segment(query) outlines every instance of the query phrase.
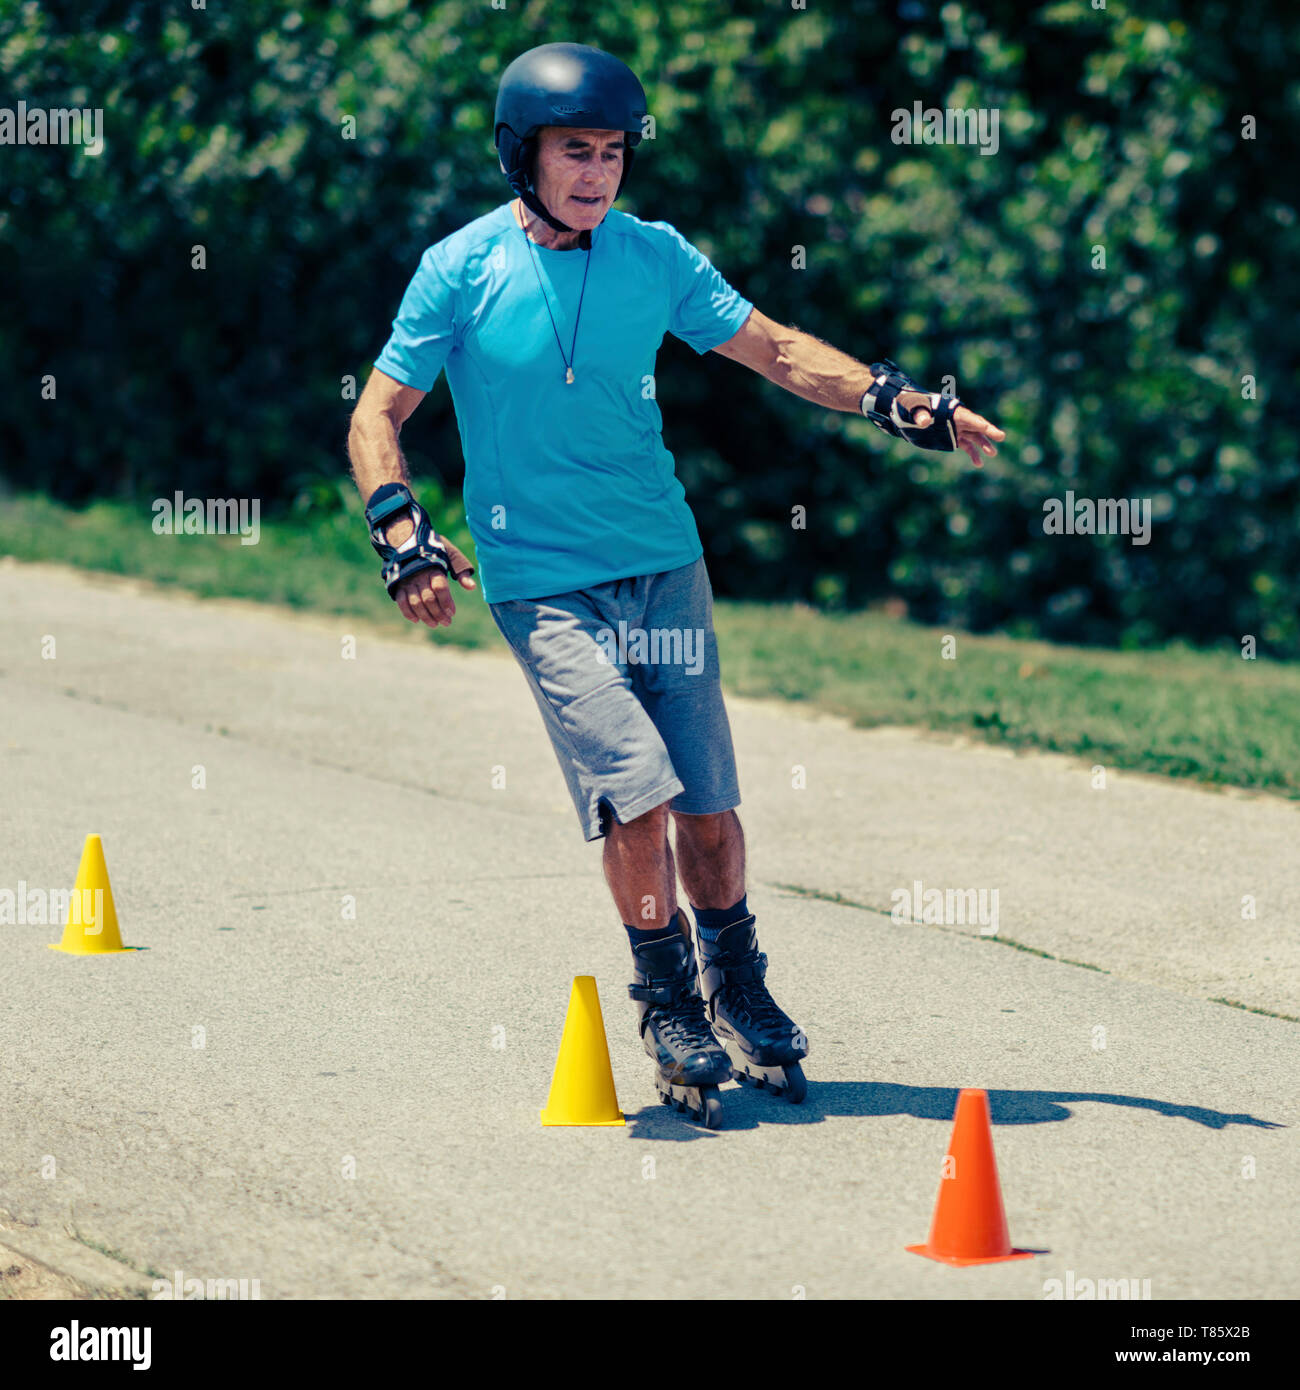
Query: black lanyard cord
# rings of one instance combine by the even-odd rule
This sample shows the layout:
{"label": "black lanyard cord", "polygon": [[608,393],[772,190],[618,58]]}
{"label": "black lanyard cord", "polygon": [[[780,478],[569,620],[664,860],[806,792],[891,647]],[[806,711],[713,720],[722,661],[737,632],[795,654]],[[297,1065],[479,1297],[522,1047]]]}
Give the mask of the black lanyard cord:
{"label": "black lanyard cord", "polygon": [[576,351],[576,338],[590,265],[591,251],[589,242],[582,286],[577,310],[570,353],[566,360],[558,329],[540,273],[531,239],[525,226],[523,230],[538,284],[548,311],[557,345],[566,368],[565,383],[571,385],[574,381],[573,362]]}

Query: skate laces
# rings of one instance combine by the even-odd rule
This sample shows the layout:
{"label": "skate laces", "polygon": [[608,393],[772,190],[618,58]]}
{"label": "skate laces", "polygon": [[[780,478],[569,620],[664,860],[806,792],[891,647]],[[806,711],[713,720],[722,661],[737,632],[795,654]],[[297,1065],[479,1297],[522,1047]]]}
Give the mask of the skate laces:
{"label": "skate laces", "polygon": [[790,1027],[790,1021],[776,1003],[761,980],[731,982],[723,986],[722,992],[729,1011],[734,1015],[747,1018],[753,1023],[761,1027],[772,1027],[782,1031]]}
{"label": "skate laces", "polygon": [[707,1021],[703,999],[694,990],[684,988],[670,1004],[658,1006],[656,1010],[660,1023],[660,1030],[667,1038],[680,1043],[712,1045],[716,1042]]}
{"label": "skate laces", "polygon": [[759,961],[759,953],[752,952],[737,956],[715,958],[714,964],[722,969],[724,981],[719,991],[728,1012],[759,1027],[776,1029],[783,1032],[793,1027],[791,1021],[778,1006],[768,990],[761,975],[756,974],[743,979],[726,979],[727,967],[748,966]]}

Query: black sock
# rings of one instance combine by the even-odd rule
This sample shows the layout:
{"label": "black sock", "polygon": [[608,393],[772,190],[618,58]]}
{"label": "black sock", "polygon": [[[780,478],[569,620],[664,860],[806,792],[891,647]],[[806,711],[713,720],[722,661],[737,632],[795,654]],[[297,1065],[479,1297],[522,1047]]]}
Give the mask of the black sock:
{"label": "black sock", "polygon": [[666,927],[659,929],[644,930],[628,924],[623,924],[633,947],[650,942],[663,940],[680,931],[678,918],[674,916],[673,920]]}
{"label": "black sock", "polygon": [[705,909],[693,908],[699,935],[702,940],[711,943],[715,941],[722,930],[743,920],[750,915],[747,905],[747,894],[731,907],[724,909]]}

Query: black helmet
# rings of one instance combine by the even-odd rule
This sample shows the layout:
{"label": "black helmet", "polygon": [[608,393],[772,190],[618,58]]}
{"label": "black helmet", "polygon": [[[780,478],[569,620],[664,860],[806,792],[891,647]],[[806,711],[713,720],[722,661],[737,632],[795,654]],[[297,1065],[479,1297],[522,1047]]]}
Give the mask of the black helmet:
{"label": "black helmet", "polygon": [[544,126],[622,130],[625,134],[624,165],[616,198],[626,182],[647,109],[644,90],[634,73],[622,61],[596,48],[572,43],[550,43],[531,49],[513,60],[502,75],[497,96],[494,129],[496,147],[509,184],[526,205],[559,231],[574,230],[551,215],[537,196],[532,183],[537,131]]}

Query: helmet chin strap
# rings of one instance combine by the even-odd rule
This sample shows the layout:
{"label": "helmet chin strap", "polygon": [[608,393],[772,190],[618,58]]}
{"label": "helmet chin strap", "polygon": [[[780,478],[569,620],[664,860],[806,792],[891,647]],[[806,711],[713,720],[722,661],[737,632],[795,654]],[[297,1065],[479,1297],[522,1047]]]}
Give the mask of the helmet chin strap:
{"label": "helmet chin strap", "polygon": [[517,183],[515,190],[526,205],[554,229],[563,233],[573,233],[575,229],[567,225],[551,214],[534,191],[530,188],[521,186]]}
{"label": "helmet chin strap", "polygon": [[[511,189],[531,211],[547,223],[552,229],[565,234],[578,234],[580,248],[589,250],[591,246],[591,232],[587,230],[578,231],[554,216],[541,200],[533,187],[527,168],[535,157],[535,150],[524,162],[524,166],[511,171],[507,170],[504,157],[499,160],[502,172],[507,174]],[[631,153],[629,150],[625,156],[624,181],[631,162]],[[507,153],[513,162],[521,146],[517,144]]]}
{"label": "helmet chin strap", "polygon": [[[533,189],[527,174],[521,170],[509,180],[512,189],[526,206],[555,230],[562,233],[572,234],[577,230],[564,223],[550,212]],[[582,249],[591,249],[591,231],[583,230],[579,232],[579,244]]]}
{"label": "helmet chin strap", "polygon": [[[558,232],[572,234],[575,230],[553,216],[537,196],[531,189],[515,187],[523,203]],[[578,232],[580,249],[591,250],[591,231],[584,229]]]}

